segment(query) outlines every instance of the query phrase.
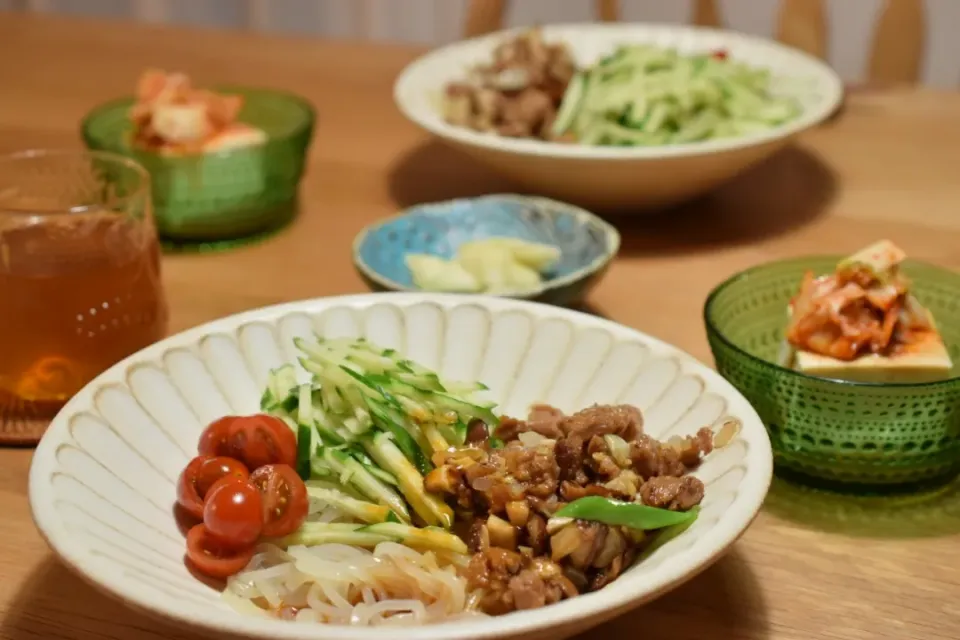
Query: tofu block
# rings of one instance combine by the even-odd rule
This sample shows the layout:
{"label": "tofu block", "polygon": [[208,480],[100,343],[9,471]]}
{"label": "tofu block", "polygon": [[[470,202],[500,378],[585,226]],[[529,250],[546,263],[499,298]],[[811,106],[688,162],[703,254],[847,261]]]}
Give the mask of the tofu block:
{"label": "tofu block", "polygon": [[852,361],[844,361],[813,353],[798,350],[794,357],[794,369],[813,376],[862,382],[915,383],[933,381],[949,377],[953,366],[948,352],[938,333],[929,333],[924,341],[909,346],[909,351],[889,357],[874,355],[862,356]]}

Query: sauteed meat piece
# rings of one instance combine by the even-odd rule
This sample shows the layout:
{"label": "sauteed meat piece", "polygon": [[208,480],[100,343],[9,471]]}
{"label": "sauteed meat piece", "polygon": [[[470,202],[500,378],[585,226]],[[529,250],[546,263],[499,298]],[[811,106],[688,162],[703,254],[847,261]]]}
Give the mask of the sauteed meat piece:
{"label": "sauteed meat piece", "polygon": [[505,442],[500,449],[486,443],[447,451],[434,460],[437,466],[426,478],[427,489],[443,494],[460,509],[466,509],[474,521],[467,542],[474,553],[467,574],[470,587],[483,590],[482,610],[495,614],[547,604],[575,594],[597,589],[619,576],[651,539],[642,531],[596,521],[556,517],[557,510],[580,499],[592,496],[685,513],[703,501],[704,484],[688,474],[714,446],[713,430],[705,427],[695,435],[661,442],[643,433],[643,417],[637,409],[624,405],[595,405],[568,416],[551,406],[534,405],[526,419],[503,418],[494,434]]}

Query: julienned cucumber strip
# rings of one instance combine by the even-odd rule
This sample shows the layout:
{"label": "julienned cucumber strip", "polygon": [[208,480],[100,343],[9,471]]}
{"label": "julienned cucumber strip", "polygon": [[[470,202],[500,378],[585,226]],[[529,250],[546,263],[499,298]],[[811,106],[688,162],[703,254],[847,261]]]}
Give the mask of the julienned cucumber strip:
{"label": "julienned cucumber strip", "polygon": [[349,444],[337,448],[346,452],[359,462],[374,476],[384,482],[395,487],[399,485],[396,478],[390,473],[381,468],[369,457],[361,444],[357,442]]}
{"label": "julienned cucumber strip", "polygon": [[583,73],[577,73],[571,79],[564,94],[563,99],[551,129],[551,133],[556,137],[560,137],[572,128],[584,97],[587,78]]}
{"label": "julienned cucumber strip", "polygon": [[425,491],[423,478],[395,445],[389,433],[380,432],[370,440],[364,440],[365,449],[379,466],[392,472],[397,479],[400,490],[413,509],[427,524],[449,528],[453,525],[453,511],[439,497]]}
{"label": "julienned cucumber strip", "polygon": [[358,461],[346,453],[329,448],[323,448],[323,458],[327,467],[339,475],[341,484],[351,484],[368,499],[391,508],[402,521],[410,522],[410,514],[403,499],[389,486],[381,481],[373,475]]}
{"label": "julienned cucumber strip", "polygon": [[362,547],[372,548],[381,543],[390,541],[399,542],[399,538],[395,536],[390,536],[375,532],[363,531],[364,525],[359,524],[306,522],[294,533],[276,540],[277,544],[284,547],[297,545],[314,546],[336,543]]}
{"label": "julienned cucumber strip", "polygon": [[[301,476],[321,485],[311,487],[334,492],[324,494],[330,503],[352,508],[354,517],[368,521],[380,517],[398,524],[410,523],[413,511],[421,522],[437,527],[451,527],[454,513],[440,498],[425,491],[424,476],[432,470],[431,454],[464,444],[469,421],[479,419],[494,427],[499,421],[493,410],[495,404],[473,400],[473,394],[487,388],[478,382],[443,382],[437,373],[364,340],[338,339],[294,340],[302,355],[301,366],[314,377],[309,384],[298,384],[296,368],[290,364],[271,372],[263,400],[264,408],[286,421],[298,436],[297,469]],[[334,530],[325,530],[324,536],[331,537]]]}
{"label": "julienned cucumber strip", "polygon": [[451,533],[433,528],[418,528],[400,523],[386,522],[368,525],[339,523],[316,523],[306,522],[297,532],[274,541],[282,546],[293,546],[297,545],[314,546],[332,543],[371,548],[383,542],[396,542],[423,550],[443,551],[464,554],[469,552],[464,542]]}
{"label": "julienned cucumber strip", "polygon": [[296,469],[299,476],[305,481],[310,479],[311,475],[311,464],[313,436],[312,435],[313,429],[306,425],[298,424],[297,440],[298,448],[297,454]]}
{"label": "julienned cucumber strip", "polygon": [[320,407],[314,405],[314,390],[312,385],[304,384],[299,386],[297,397],[298,397],[296,420],[298,424],[308,426],[319,434],[322,444],[342,444],[344,440],[342,436],[327,426],[327,416]]}
{"label": "julienned cucumber strip", "polygon": [[[391,411],[386,402],[397,402],[366,376],[343,365],[336,365],[336,371],[307,360],[303,365],[323,379],[342,378],[335,382],[339,388],[343,386],[342,375],[356,382],[359,400],[363,405],[363,412],[370,417],[369,424],[391,433],[400,449],[422,474],[428,473],[432,468],[429,458],[421,449],[411,432],[416,430],[415,425],[409,424],[403,417],[403,413]],[[344,422],[357,437],[367,432],[366,423],[352,422],[356,415]],[[359,407],[354,407],[355,415]]]}
{"label": "julienned cucumber strip", "polygon": [[261,408],[267,412],[278,408],[287,411],[291,411],[295,408],[297,400],[296,394],[297,382],[295,370],[292,365],[288,364],[270,371],[266,387],[261,397]]}
{"label": "julienned cucumber strip", "polygon": [[[416,411],[421,407],[426,411],[426,415],[412,417],[423,422],[434,422],[438,424],[454,424],[459,420],[465,424],[476,417],[489,425],[496,425],[499,420],[492,411],[494,405],[490,403],[471,402],[451,393],[420,388],[414,385],[385,376],[371,375],[367,380],[383,389],[401,404],[407,404],[406,409]],[[460,439],[453,441],[454,445],[461,445],[466,434],[464,429],[456,436]],[[419,406],[408,406],[414,403]]]}
{"label": "julienned cucumber strip", "polygon": [[389,521],[392,514],[394,521],[400,521],[387,506],[359,500],[339,491],[332,489],[308,486],[308,494],[310,498],[324,504],[332,506],[340,511],[366,523],[377,523]]}
{"label": "julienned cucumber strip", "polygon": [[393,436],[396,445],[407,459],[412,462],[419,473],[425,475],[432,470],[433,465],[403,425],[394,421],[386,410],[375,401],[371,400],[367,402],[376,425]]}
{"label": "julienned cucumber strip", "polygon": [[457,536],[449,532],[431,527],[421,528],[412,527],[408,525],[386,522],[369,525],[355,531],[359,533],[379,535],[392,538],[405,545],[424,550],[432,550],[447,551],[460,554],[465,554],[469,551],[466,544]]}

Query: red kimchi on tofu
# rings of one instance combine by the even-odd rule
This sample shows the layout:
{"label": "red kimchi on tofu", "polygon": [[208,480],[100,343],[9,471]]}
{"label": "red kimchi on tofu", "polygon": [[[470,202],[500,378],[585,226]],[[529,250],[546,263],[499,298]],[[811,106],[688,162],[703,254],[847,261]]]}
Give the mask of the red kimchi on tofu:
{"label": "red kimchi on tofu", "polygon": [[882,240],[840,262],[833,273],[817,276],[811,270],[805,273],[798,292],[789,304],[790,319],[786,331],[786,340],[795,351],[794,367],[812,375],[868,382],[919,382],[948,377],[952,362],[931,314],[911,292],[911,283],[899,268],[906,254],[889,240]]}

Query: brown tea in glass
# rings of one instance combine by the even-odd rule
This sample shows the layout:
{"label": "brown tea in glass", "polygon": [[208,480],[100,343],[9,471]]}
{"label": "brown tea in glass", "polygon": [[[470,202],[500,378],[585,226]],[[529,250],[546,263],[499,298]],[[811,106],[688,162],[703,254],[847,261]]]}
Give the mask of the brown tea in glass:
{"label": "brown tea in glass", "polygon": [[160,276],[160,251],[152,216],[148,173],[132,160],[104,152],[26,152],[0,158],[0,441],[27,443],[37,441],[46,423],[67,400],[95,376],[123,358],[165,336],[167,317]]}

